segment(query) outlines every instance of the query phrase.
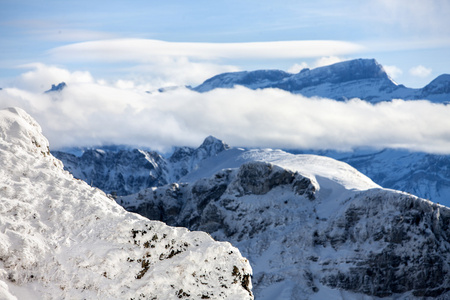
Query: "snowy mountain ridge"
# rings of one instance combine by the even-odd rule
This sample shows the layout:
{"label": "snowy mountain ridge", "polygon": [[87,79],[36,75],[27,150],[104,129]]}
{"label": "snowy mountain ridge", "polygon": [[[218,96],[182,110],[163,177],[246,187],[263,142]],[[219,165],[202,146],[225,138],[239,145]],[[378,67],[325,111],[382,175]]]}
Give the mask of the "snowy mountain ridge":
{"label": "snowy mountain ridge", "polygon": [[2,165],[0,176],[0,299],[186,299],[190,298],[205,299],[252,299],[251,268],[249,264],[231,244],[213,241],[207,234],[200,232],[191,232],[184,228],[174,228],[157,221],[152,221],[126,211],[101,191],[73,178],[68,172],[64,171],[61,162],[50,155],[48,142],[43,136],[39,125],[21,109],[11,108],[0,111],[0,159]]}
{"label": "snowy mountain ridge", "polygon": [[[136,193],[146,188],[159,186],[183,180],[188,180],[196,174],[201,162],[209,157],[213,157],[222,152],[232,154],[240,149],[230,148],[225,142],[213,137],[208,137],[202,145],[195,149],[188,147],[178,147],[168,159],[155,152],[134,149],[113,151],[109,150],[85,150],[84,154],[79,156],[52,150],[52,154],[63,162],[66,169],[76,177],[85,181],[91,185],[97,187],[110,194],[125,195]],[[380,150],[374,149],[356,149],[350,152],[324,151],[292,151],[293,153],[312,154],[330,157],[348,163],[373,180],[380,186],[410,193],[429,200],[450,206],[450,174],[449,170],[450,156],[413,152],[405,150],[387,149]],[[219,171],[215,166],[208,166],[212,169]],[[213,146],[208,149],[208,143],[212,142]],[[221,162],[216,162],[221,166]]]}
{"label": "snowy mountain ridge", "polygon": [[395,83],[387,74],[381,65],[374,59],[355,59],[313,69],[302,69],[297,75],[277,70],[262,70],[225,73],[214,76],[193,89],[198,92],[206,92],[218,88],[230,88],[239,85],[252,89],[277,88],[309,97],[318,96],[338,100],[344,100],[354,98],[359,98],[373,103],[395,99],[404,99],[408,100],[425,99],[436,102],[450,102],[450,75],[445,74],[439,76],[422,89],[412,89]]}
{"label": "snowy mountain ridge", "polygon": [[398,299],[447,299],[450,295],[449,253],[450,247],[450,209],[408,194],[381,188],[349,165],[330,158],[312,155],[293,155],[280,150],[254,150],[230,149],[202,161],[197,170],[184,177],[177,183],[145,190],[137,194],[117,198],[118,202],[128,209],[153,219],[161,220],[169,224],[209,232],[215,239],[228,241],[239,248],[252,264],[254,292],[257,299],[378,299],[383,296]]}

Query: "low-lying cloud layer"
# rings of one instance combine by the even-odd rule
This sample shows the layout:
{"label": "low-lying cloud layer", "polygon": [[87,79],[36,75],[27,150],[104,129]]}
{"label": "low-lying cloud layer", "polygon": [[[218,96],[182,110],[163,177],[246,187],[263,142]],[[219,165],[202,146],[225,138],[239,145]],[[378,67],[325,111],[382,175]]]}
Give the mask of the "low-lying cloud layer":
{"label": "low-lying cloud layer", "polygon": [[58,71],[68,85],[63,91],[44,94],[46,87],[39,90],[38,77],[48,73],[37,70],[25,74],[17,80],[16,88],[6,88],[0,91],[0,107],[15,106],[23,108],[39,121],[53,149],[72,146],[92,146],[104,144],[125,144],[148,147],[160,151],[168,151],[172,146],[181,145],[198,146],[206,136],[213,135],[234,146],[253,147],[333,149],[347,150],[361,146],[402,148],[437,153],[450,153],[450,106],[422,101],[411,101],[397,100],[374,105],[359,99],[342,102],[318,98],[308,98],[279,90],[271,89],[253,91],[242,87],[231,89],[219,89],[201,94],[182,88],[162,93],[158,92],[147,93],[143,87],[129,82],[118,82],[110,84],[94,79],[89,73],[79,72]]}

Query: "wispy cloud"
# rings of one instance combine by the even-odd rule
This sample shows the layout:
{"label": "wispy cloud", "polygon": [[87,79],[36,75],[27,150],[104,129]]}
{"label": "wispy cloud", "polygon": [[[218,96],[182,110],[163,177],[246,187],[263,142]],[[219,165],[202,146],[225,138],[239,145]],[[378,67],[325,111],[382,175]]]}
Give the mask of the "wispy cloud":
{"label": "wispy cloud", "polygon": [[[207,135],[214,135],[235,146],[285,148],[322,148],[346,150],[359,146],[390,147],[450,154],[450,106],[422,101],[408,101],[398,100],[374,105],[359,99],[343,102],[328,99],[308,98],[279,90],[270,89],[253,91],[242,87],[231,89],[220,89],[201,94],[183,88],[163,93],[148,94],[137,83],[122,81],[110,84],[91,78],[82,72],[77,73],[60,70],[49,71],[67,76],[71,83],[61,93],[47,94],[35,91],[34,80],[46,74],[46,66],[40,66],[41,70],[22,76],[22,88],[6,88],[1,91],[0,106],[19,106],[26,110],[39,121],[53,149],[65,146],[97,145],[106,143],[140,145],[163,151],[174,145],[198,146]],[[27,89],[27,84],[32,84],[32,88]]]}
{"label": "wispy cloud", "polygon": [[383,67],[386,72],[391,78],[396,79],[403,74],[403,71],[398,67],[394,65],[384,65]]}
{"label": "wispy cloud", "polygon": [[49,51],[50,55],[59,60],[104,61],[108,62],[121,61],[135,61],[144,62],[153,61],[162,57],[187,57],[195,59],[215,60],[216,59],[263,59],[317,57],[348,54],[355,53],[362,51],[363,47],[358,44],[344,41],[322,40],[300,41],[258,42],[236,43],[202,43],[180,42],[169,42],[157,40],[139,39],[115,39],[78,43],[64,46],[53,49]]}

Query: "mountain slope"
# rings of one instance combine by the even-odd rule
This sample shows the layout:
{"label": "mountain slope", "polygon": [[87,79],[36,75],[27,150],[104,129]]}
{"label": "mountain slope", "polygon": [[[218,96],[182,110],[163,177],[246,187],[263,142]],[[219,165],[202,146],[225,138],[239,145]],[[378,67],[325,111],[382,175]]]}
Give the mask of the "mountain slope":
{"label": "mountain slope", "polygon": [[192,89],[199,92],[206,92],[218,88],[231,88],[237,85],[241,85],[251,89],[276,88],[310,97],[316,96],[339,100],[358,98],[371,102],[388,101],[394,99],[404,99],[408,100],[425,99],[436,102],[448,102],[450,98],[450,75],[441,75],[424,88],[420,89],[414,89],[399,85],[392,81],[381,66],[373,59],[355,59],[313,69],[304,69],[295,75],[276,70],[261,70],[249,72],[240,72],[219,74]]}
{"label": "mountain slope", "polygon": [[380,188],[369,179],[346,164],[329,158],[310,155],[293,155],[281,151],[259,150],[248,151],[232,149],[202,162],[198,169],[183,179],[182,183],[151,189],[118,199],[126,208],[154,219],[162,220],[172,225],[180,225],[209,232],[216,239],[229,241],[248,257],[253,267],[255,298],[262,299],[373,299],[387,296],[398,299],[421,299],[428,296],[446,300],[449,296],[450,276],[449,271],[450,251],[450,210],[446,207],[403,193]]}
{"label": "mountain slope", "polygon": [[170,227],[160,222],[151,221],[126,211],[98,189],[89,187],[85,182],[75,179],[62,168],[62,164],[50,154],[47,140],[42,136],[40,127],[30,116],[20,109],[12,108],[0,111],[0,159],[2,165],[0,176],[0,299],[176,299],[180,298],[237,299],[252,299],[250,278],[251,272],[250,265],[230,243],[215,242],[205,233]]}

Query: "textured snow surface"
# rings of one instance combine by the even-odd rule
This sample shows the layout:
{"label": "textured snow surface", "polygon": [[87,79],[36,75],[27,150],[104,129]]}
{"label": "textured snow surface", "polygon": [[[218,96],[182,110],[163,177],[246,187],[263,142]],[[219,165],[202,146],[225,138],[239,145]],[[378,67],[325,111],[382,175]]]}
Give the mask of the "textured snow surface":
{"label": "textured snow surface", "polygon": [[240,249],[241,253],[249,259],[254,271],[253,280],[255,299],[376,299],[385,297],[399,299],[420,299],[429,298],[448,299],[450,287],[449,263],[450,259],[450,212],[448,208],[408,194],[381,188],[348,164],[329,158],[312,155],[294,155],[278,150],[253,150],[231,149],[203,161],[197,170],[180,179],[180,183],[146,190],[134,195],[118,198],[119,202],[127,208],[150,218],[162,220],[170,224],[208,232],[216,239],[229,241]]}
{"label": "textured snow surface", "polygon": [[0,161],[2,166],[0,170],[0,299],[199,299],[203,297],[211,299],[252,299],[250,276],[252,272],[250,265],[230,243],[215,241],[204,232],[191,232],[186,229],[170,227],[161,222],[148,220],[135,214],[127,212],[99,190],[91,187],[81,180],[76,180],[64,170],[62,164],[49,153],[47,140],[42,136],[40,127],[30,116],[20,109],[11,108],[0,111]]}

